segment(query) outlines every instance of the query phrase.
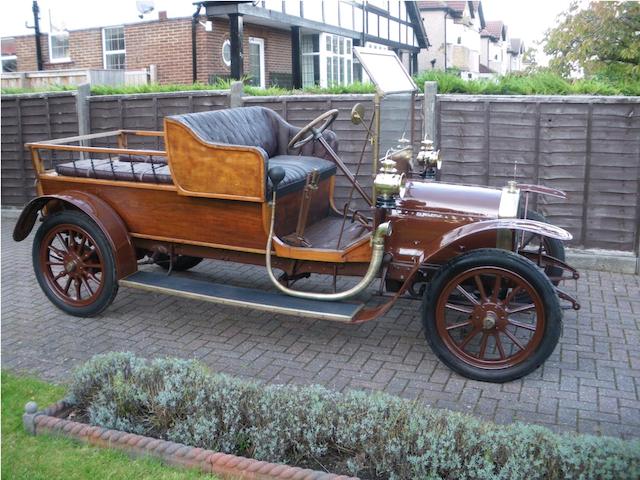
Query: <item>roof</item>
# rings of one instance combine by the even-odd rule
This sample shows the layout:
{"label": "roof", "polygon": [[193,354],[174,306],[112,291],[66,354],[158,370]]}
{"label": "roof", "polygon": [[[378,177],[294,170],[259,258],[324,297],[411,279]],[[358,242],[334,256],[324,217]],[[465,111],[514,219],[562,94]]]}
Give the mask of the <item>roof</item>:
{"label": "roof", "polygon": [[524,53],[525,48],[523,40],[518,38],[511,38],[510,40],[510,44],[508,50],[510,53],[519,54]]}
{"label": "roof", "polygon": [[497,73],[488,67],[482,64],[480,64],[479,67],[479,73]]}
{"label": "roof", "polygon": [[461,17],[464,13],[465,8],[472,2],[462,1],[435,1],[421,1],[415,2],[420,10],[447,10],[453,15],[457,17]]}
{"label": "roof", "polygon": [[506,40],[506,34],[507,28],[501,20],[495,21],[486,21],[486,27],[480,32],[482,37],[490,37],[496,41],[501,40]]}

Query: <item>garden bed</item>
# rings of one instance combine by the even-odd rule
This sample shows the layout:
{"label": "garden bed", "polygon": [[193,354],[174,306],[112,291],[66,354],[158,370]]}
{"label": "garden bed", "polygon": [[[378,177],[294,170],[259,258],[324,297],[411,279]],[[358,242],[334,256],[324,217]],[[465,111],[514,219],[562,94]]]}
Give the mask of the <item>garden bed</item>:
{"label": "garden bed", "polygon": [[[480,421],[470,416],[437,409],[386,395],[361,392],[336,393],[317,386],[307,387],[264,385],[210,373],[198,362],[173,359],[147,361],[126,353],[115,353],[95,357],[76,372],[66,400],[41,414],[25,413],[25,426],[34,428],[36,434],[45,431],[64,433],[97,445],[109,445],[159,456],[169,463],[195,467],[225,475],[233,475],[226,469],[242,467],[248,478],[286,478],[255,476],[257,472],[279,473],[289,478],[336,478],[317,470],[324,470],[371,479],[404,478],[523,478],[608,478],[622,479],[640,477],[640,442],[584,435],[556,434],[543,427],[520,424],[502,426]],[[317,471],[292,470],[275,462],[312,468]]]}

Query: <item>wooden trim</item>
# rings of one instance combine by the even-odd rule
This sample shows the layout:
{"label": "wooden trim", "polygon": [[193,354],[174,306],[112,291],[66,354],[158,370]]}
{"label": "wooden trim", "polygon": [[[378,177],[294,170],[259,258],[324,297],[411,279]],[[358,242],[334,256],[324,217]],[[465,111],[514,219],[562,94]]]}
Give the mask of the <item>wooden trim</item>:
{"label": "wooden trim", "polygon": [[229,245],[201,242],[160,236],[148,235],[140,233],[130,232],[129,234],[131,237],[149,240],[153,240],[170,243],[194,245],[204,247],[212,248],[235,251],[239,251],[251,253],[255,253],[264,255],[267,251],[263,249],[257,249],[242,247],[234,247]]}
{"label": "wooden trim", "polygon": [[84,177],[71,177],[62,175],[58,175],[55,171],[51,170],[39,174],[40,180],[48,180],[60,182],[85,183],[88,184],[112,186],[120,187],[137,188],[156,190],[173,191],[177,191],[177,187],[175,185],[141,182],[136,182],[120,180],[116,180],[100,179]]}
{"label": "wooden trim", "polygon": [[96,153],[103,153],[130,155],[153,156],[165,156],[168,154],[164,151],[156,150],[141,150],[117,148],[105,147],[94,147],[70,145],[47,144],[39,143],[28,143],[27,146],[45,150],[57,150]]}
{"label": "wooden trim", "polygon": [[265,159],[262,150],[256,147],[212,143],[202,139],[183,124],[169,118],[165,118],[166,143],[169,168],[180,195],[264,203],[265,199],[266,177]]}

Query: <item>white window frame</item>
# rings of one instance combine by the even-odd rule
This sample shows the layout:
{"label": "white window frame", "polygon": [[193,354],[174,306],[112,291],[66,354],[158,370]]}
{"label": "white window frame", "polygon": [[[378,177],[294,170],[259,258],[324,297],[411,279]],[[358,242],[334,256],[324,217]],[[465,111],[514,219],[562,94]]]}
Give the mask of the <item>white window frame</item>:
{"label": "white window frame", "polygon": [[54,34],[52,30],[48,35],[49,59],[49,63],[53,64],[58,63],[67,63],[71,62],[70,53],[66,57],[54,58],[53,55],[52,41],[52,37],[66,37],[67,41],[67,48],[68,52],[70,52],[69,37],[69,33],[66,31],[62,31]]}
{"label": "white window frame", "polygon": [[12,72],[5,72],[4,69],[4,62],[7,61],[15,60],[16,62],[16,71],[18,71],[17,68],[17,55],[2,55],[4,56],[0,56],[0,62],[2,65],[2,73],[14,73]]}
{"label": "white window frame", "polygon": [[[335,84],[329,84],[327,64],[327,59],[337,57],[339,63],[344,71],[344,82],[338,81],[337,85],[347,85],[352,84],[354,80],[353,75],[353,39],[349,37],[341,37],[337,35],[326,33],[321,33],[319,42],[320,50],[320,86],[325,88]],[[336,38],[339,43],[341,38],[344,43],[343,54],[335,53],[327,51],[326,42],[328,37],[331,38],[331,44]]]}
{"label": "white window frame", "polygon": [[[102,37],[103,62],[103,68],[107,70],[107,56],[117,54],[124,54],[125,58],[125,66],[126,68],[126,39],[125,42],[125,48],[120,50],[111,50],[107,52],[106,45],[106,40],[105,31],[108,29],[123,28],[123,38],[124,36],[124,25],[116,25],[114,26],[104,27],[101,29]],[[126,70],[124,67],[123,70]]]}
{"label": "white window frame", "polygon": [[[228,67],[232,66],[231,65],[231,54],[230,39],[226,39],[223,43],[221,52],[222,54],[222,60],[224,64]],[[228,62],[225,58],[224,51],[226,45],[229,45],[229,58]]]}
{"label": "white window frame", "polygon": [[265,48],[264,39],[255,37],[249,37],[249,44],[253,43],[260,45],[260,88],[265,88],[266,84],[265,77]]}

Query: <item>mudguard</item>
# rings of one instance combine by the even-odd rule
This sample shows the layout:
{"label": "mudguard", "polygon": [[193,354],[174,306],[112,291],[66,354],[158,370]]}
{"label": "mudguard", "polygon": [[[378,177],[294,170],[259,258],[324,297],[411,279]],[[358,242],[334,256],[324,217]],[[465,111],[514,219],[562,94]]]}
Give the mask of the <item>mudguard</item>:
{"label": "mudguard", "polygon": [[137,271],[137,264],[135,251],[124,222],[118,215],[105,201],[94,195],[79,191],[66,191],[59,194],[41,196],[30,201],[24,208],[14,228],[13,239],[18,242],[24,240],[32,230],[40,210],[52,202],[61,204],[62,207],[71,206],[81,211],[90,217],[98,226],[106,236],[112,247],[116,264],[117,279],[120,279]]}
{"label": "mudguard", "polygon": [[425,251],[425,260],[427,260],[449,246],[464,238],[469,237],[490,230],[519,230],[565,241],[571,240],[573,237],[569,232],[561,228],[547,223],[525,219],[510,219],[495,219],[471,223],[459,227],[448,232],[438,239],[431,243]]}

